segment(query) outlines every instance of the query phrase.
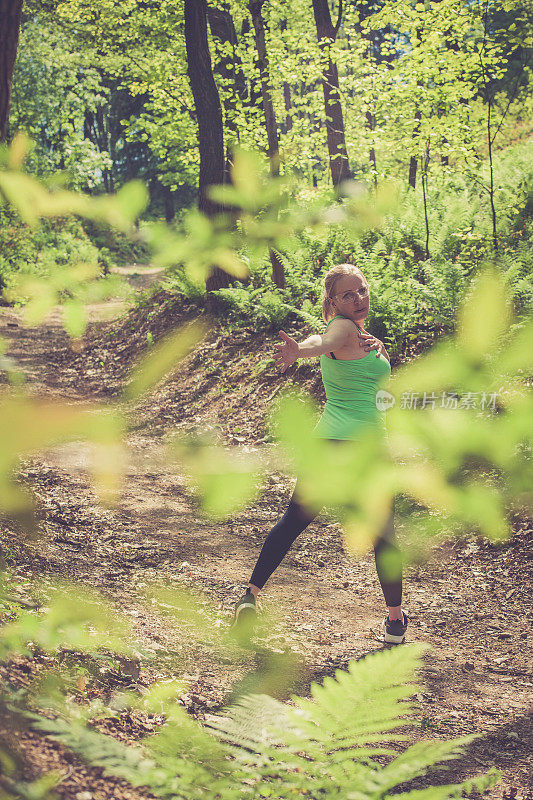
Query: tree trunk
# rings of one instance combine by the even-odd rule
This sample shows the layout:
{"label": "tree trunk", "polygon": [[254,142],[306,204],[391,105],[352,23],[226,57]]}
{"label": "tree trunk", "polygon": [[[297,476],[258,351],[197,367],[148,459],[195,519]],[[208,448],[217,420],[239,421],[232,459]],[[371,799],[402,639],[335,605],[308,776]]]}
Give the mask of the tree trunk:
{"label": "tree trunk", "polygon": [[23,0],[0,0],[0,142],[6,141],[8,134],[8,127],[12,77],[17,52]]}
{"label": "tree trunk", "polygon": [[290,112],[292,108],[291,93],[290,85],[284,81],[283,87],[284,101],[286,113],[285,126],[284,134],[292,129],[293,122],[291,113]]}
{"label": "tree trunk", "polygon": [[[364,5],[359,3],[358,10],[361,19],[354,27],[355,35],[368,44],[364,53],[364,58],[371,62],[374,60],[378,65],[382,63],[381,44],[382,31],[378,30],[363,33],[361,22],[371,15],[371,4]],[[377,191],[377,165],[375,149],[373,146],[369,148],[369,157],[373,179],[374,187]],[[365,127],[370,131],[374,131],[376,127],[376,115],[370,110],[365,111]],[[351,47],[349,34],[347,32],[348,50]],[[374,98],[372,98],[372,105],[374,102]],[[369,108],[373,107],[369,103]]]}
{"label": "tree trunk", "polygon": [[264,23],[261,11],[264,0],[250,0],[248,5],[254,27],[255,39],[261,82],[262,103],[268,142],[268,152],[271,168],[271,174],[279,175],[279,144],[276,118],[272,100],[269,71],[269,62],[266,47]]}
{"label": "tree trunk", "polygon": [[[198,208],[208,216],[213,216],[222,210],[219,205],[210,200],[207,195],[208,186],[222,184],[224,179],[224,153],[222,109],[218,92],[213,75],[207,35],[207,9],[205,0],[185,0],[185,36],[189,78],[197,115],[200,161],[198,200]],[[230,283],[230,276],[216,266],[206,281],[206,291],[228,287]]]}
{"label": "tree trunk", "polygon": [[[427,202],[427,188],[428,176],[429,154],[430,140],[428,139],[426,143],[426,151],[424,156],[421,160],[421,178],[423,194],[424,214],[426,232],[425,251],[425,257],[428,261],[430,257],[429,246],[429,224]],[[420,282],[425,283],[425,278],[424,280],[421,275],[419,278]]]}
{"label": "tree trunk", "polygon": [[174,199],[173,194],[169,186],[163,186],[163,193],[165,213],[165,219],[167,224],[171,223],[175,216],[175,210]]}
{"label": "tree trunk", "polygon": [[[417,158],[411,155],[409,170],[409,186],[414,189],[416,188]],[[415,121],[415,125],[413,133],[413,138],[416,137],[420,129],[421,112],[417,105],[414,117]],[[421,45],[423,32],[421,28],[416,28],[416,41],[417,47]],[[417,81],[417,85],[423,92],[422,81]]]}
{"label": "tree trunk", "polygon": [[[375,189],[377,189],[377,167],[375,151],[374,147],[371,147],[369,151],[369,156],[372,169],[374,185]],[[366,125],[367,129],[371,131],[375,130],[375,126],[376,120],[375,115],[368,111],[366,113]]]}
{"label": "tree trunk", "polygon": [[[416,185],[417,164],[417,160],[415,156],[411,156],[410,160],[409,173],[409,186],[415,189]],[[421,113],[418,107],[415,113],[415,118],[416,122],[414,130],[414,134],[417,134],[420,128]]]}
{"label": "tree trunk", "polygon": [[[269,162],[271,175],[275,177],[279,175],[279,144],[276,118],[271,93],[268,57],[266,46],[264,23],[261,11],[264,0],[250,0],[248,5],[254,28],[254,37],[256,46],[261,82],[262,103],[267,134]],[[272,269],[272,276],[274,284],[279,288],[285,288],[285,279],[283,265],[276,252],[270,248],[269,253]]]}
{"label": "tree trunk", "polygon": [[490,199],[492,223],[493,246],[496,253],[498,250],[498,242],[496,224],[496,216],[494,200],[494,180],[493,161],[492,148],[493,138],[491,134],[491,115],[493,98],[487,90],[486,94],[488,103],[487,126],[487,132],[488,148],[490,172]]}
{"label": "tree trunk", "polygon": [[336,39],[342,15],[342,0],[339,0],[339,12],[336,26],[332,24],[328,0],[313,0],[313,8],[319,44],[323,54],[327,54],[327,66],[323,68],[322,80],[325,108],[327,140],[332,181],[335,187],[352,177],[350,170],[345,138],[345,133],[342,109],[340,97],[337,66],[331,59],[329,51],[330,44]]}
{"label": "tree trunk", "polygon": [[[236,52],[237,36],[232,16],[229,11],[208,7],[207,16],[212,37],[223,45],[231,44],[233,52],[230,56],[225,48],[217,54],[217,61],[215,70],[221,77],[226,85],[230,80],[234,86],[231,94],[225,94],[223,99],[224,111],[224,121],[225,129],[231,139],[239,141],[239,133],[236,121],[237,113],[237,98],[244,102],[247,93],[246,88],[246,82],[240,59]],[[226,148],[224,183],[231,183],[232,152],[231,145]]]}
{"label": "tree trunk", "polygon": [[409,186],[415,189],[416,185],[417,161],[416,157],[411,156],[410,160],[409,171],[409,179],[408,177]]}
{"label": "tree trunk", "polygon": [[[96,108],[96,117],[95,117],[98,130],[98,142],[101,152],[109,153],[109,135],[104,116],[104,111],[101,105]],[[114,180],[112,171],[105,168],[103,171],[103,177],[105,189],[107,193],[113,193],[115,190]],[[107,124],[109,121],[107,118]]]}

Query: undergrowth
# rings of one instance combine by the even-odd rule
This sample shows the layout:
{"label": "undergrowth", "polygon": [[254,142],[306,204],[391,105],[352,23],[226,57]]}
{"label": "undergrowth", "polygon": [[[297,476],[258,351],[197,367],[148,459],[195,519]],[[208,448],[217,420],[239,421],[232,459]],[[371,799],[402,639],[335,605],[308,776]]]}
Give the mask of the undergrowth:
{"label": "undergrowth", "polygon": [[[72,677],[61,667],[60,654],[69,654],[68,663],[80,663],[80,656],[96,657],[102,648],[128,655],[132,641],[125,624],[95,595],[49,585],[40,602],[48,605],[5,613],[0,631],[0,660],[5,665],[16,656],[31,660],[39,654],[51,655],[55,665],[51,672],[41,671],[38,680],[25,689],[6,683],[0,695],[0,717],[13,724],[29,726],[58,741],[92,765],[163,798],[292,798],[296,794],[310,798],[339,797],[357,800],[388,799],[400,792],[412,800],[440,800],[487,789],[499,779],[496,769],[461,783],[443,785],[434,770],[462,754],[475,735],[403,745],[418,710],[412,699],[418,688],[414,681],[424,648],[421,644],[384,650],[348,664],[348,669],[311,685],[311,699],[293,695],[289,705],[264,694],[247,694],[201,723],[190,717],[179,700],[187,685],[178,679],[156,683],[141,694],[132,690],[105,703],[100,699],[87,702],[72,692]],[[127,709],[163,716],[163,726],[131,746],[97,730],[99,722]],[[56,778],[52,775],[30,784],[20,779],[20,752],[16,758],[9,745],[9,736],[0,740],[2,767],[0,786],[14,798],[46,797]],[[180,613],[196,626],[194,604],[191,596]],[[426,788],[409,790],[408,782],[426,775]],[[7,584],[4,580],[4,605]]]}

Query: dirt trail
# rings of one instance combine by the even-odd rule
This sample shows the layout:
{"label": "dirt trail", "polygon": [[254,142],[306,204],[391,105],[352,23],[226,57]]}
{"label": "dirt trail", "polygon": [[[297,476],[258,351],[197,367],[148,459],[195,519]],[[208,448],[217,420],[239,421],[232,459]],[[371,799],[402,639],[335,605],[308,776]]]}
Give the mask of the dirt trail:
{"label": "dirt trail", "polygon": [[[26,464],[22,476],[39,495],[41,535],[37,541],[22,540],[16,526],[5,523],[0,527],[13,571],[26,579],[38,574],[73,579],[99,589],[133,620],[140,642],[157,657],[157,669],[147,663],[146,674],[150,679],[177,668],[190,679],[190,690],[183,703],[199,719],[229,700],[231,687],[270,691],[287,700],[292,692],[308,694],[310,684],[381,646],[377,632],[384,609],[372,555],[357,559],[345,551],[340,526],[322,515],[302,534],[263,591],[262,606],[280,615],[281,623],[253,651],[236,651],[227,664],[207,642],[190,641],[142,594],[150,584],[189,586],[197,589],[202,603],[216,608],[222,627],[227,624],[233,603],[250,574],[266,534],[286,508],[293,480],[274,473],[254,505],[218,524],[200,515],[182,479],[161,462],[161,434],[178,422],[205,419],[176,401],[196,391],[206,365],[192,355],[175,378],[135,412],[137,423],[129,437],[126,478],[118,505],[110,510],[97,504],[87,475],[90,451],[79,443],[56,448]],[[515,538],[498,548],[472,538],[436,546],[429,564],[406,569],[404,606],[410,611],[409,639],[427,641],[433,648],[425,658],[422,692],[417,696],[419,728],[412,733],[412,740],[476,732],[482,734],[462,759],[436,774],[443,783],[479,774],[493,764],[503,771],[503,781],[486,796],[519,800],[530,796],[530,723],[526,711],[532,696],[527,645],[530,587],[526,566],[531,529],[530,519],[515,518]],[[80,357],[73,355],[56,313],[39,328],[24,329],[13,309],[0,309],[0,335],[10,340],[9,354],[26,370],[29,388],[36,393],[68,398],[70,403],[109,393],[109,386],[121,384],[116,372],[106,374],[109,352],[104,353],[89,382],[80,380]],[[60,797],[73,797],[81,786],[93,785],[106,797],[139,796],[75,760],[69,778],[57,789]],[[272,671],[264,671],[265,663],[276,664],[289,647],[301,669],[297,677],[273,689]],[[245,441],[254,450],[273,446],[257,441],[256,430],[234,434],[234,421],[217,417],[225,441]],[[245,420],[247,407],[236,387],[220,400],[234,405]],[[112,330],[113,324],[101,321],[102,309],[93,309],[94,330]],[[211,357],[223,364],[225,343],[220,340]],[[133,718],[125,727],[125,739],[139,736]],[[40,763],[34,737],[25,742]],[[61,760],[63,751],[56,747],[54,758]]]}

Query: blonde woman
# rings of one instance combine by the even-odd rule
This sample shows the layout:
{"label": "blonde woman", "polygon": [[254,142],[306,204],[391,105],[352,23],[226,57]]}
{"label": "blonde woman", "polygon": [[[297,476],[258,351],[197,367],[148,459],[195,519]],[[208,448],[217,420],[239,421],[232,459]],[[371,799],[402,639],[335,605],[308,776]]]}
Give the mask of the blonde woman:
{"label": "blonde woman", "polygon": [[[277,344],[275,359],[282,373],[299,358],[320,357],[322,377],[326,393],[326,404],[314,431],[315,436],[333,441],[356,440],[363,427],[383,424],[375,402],[377,390],[385,384],[390,376],[390,359],[383,343],[364,330],[364,322],[369,312],[370,287],[361,270],[352,264],[341,264],[334,267],[325,275],[322,314],[327,329],[320,335],[314,335],[299,343],[283,331],[278,332],[283,341]],[[286,512],[267,536],[251,576],[246,592],[235,604],[233,624],[237,631],[249,629],[255,618],[257,596],[270,576],[279,565],[297,537],[317,515],[304,507],[299,498],[298,480]],[[388,610],[382,624],[385,641],[394,644],[404,642],[408,619],[401,607],[402,591],[401,555],[394,538],[394,521],[392,511],[384,529],[374,545],[377,572]],[[393,580],[390,574],[390,563],[396,564]],[[388,569],[386,575],[383,567],[385,562]]]}

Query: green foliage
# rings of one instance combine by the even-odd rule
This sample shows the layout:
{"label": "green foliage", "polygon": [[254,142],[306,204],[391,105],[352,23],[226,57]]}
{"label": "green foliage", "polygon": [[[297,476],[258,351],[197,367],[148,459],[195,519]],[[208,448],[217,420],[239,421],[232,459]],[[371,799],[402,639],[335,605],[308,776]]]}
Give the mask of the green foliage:
{"label": "green foliage", "polygon": [[[247,694],[201,724],[190,718],[178,701],[186,686],[178,681],[157,683],[141,696],[131,693],[113,698],[110,708],[98,700],[87,704],[72,700],[65,670],[42,676],[27,692],[6,686],[0,698],[0,710],[8,709],[34,728],[56,739],[108,774],[120,777],[163,798],[222,797],[274,796],[287,799],[299,790],[311,797],[356,791],[359,798],[386,797],[407,782],[460,755],[475,736],[465,736],[449,741],[435,740],[415,743],[398,754],[398,743],[405,739],[405,728],[414,720],[417,710],[411,698],[418,688],[413,681],[423,649],[420,645],[376,652],[325,679],[323,685],[311,684],[312,700],[292,695],[292,705],[286,705],[265,694]],[[0,658],[3,662],[16,655],[31,658],[36,646],[49,655],[82,651],[86,658],[102,649],[125,654],[131,653],[130,635],[123,621],[94,595],[55,585],[44,585],[37,590],[46,608],[23,611],[0,628]],[[165,722],[157,732],[131,747],[95,730],[90,723],[129,708],[164,716]],[[204,627],[213,632],[213,624],[198,614],[190,597],[174,597],[170,590],[161,600],[179,615],[180,624],[188,623],[194,636]],[[461,784],[429,787],[422,791],[428,800],[460,796],[461,792],[491,786],[499,775],[492,771]],[[2,755],[16,797],[31,797],[16,779],[16,769],[8,749]],[[54,775],[41,784],[45,788],[54,782]]]}
{"label": "green foliage", "polygon": [[[54,718],[31,715],[33,727],[54,737],[109,774],[124,778],[136,786],[144,786],[159,797],[188,798],[192,796],[233,798],[265,796],[288,798],[302,791],[309,797],[356,792],[359,798],[380,796],[386,798],[408,781],[426,774],[437,765],[457,757],[476,736],[465,736],[448,741],[417,742],[399,754],[389,744],[406,738],[397,729],[404,729],[414,717],[416,707],[408,700],[418,688],[412,682],[422,649],[414,646],[375,653],[362,660],[350,662],[347,672],[337,670],[335,678],[327,677],[323,685],[311,684],[312,700],[293,696],[293,706],[288,706],[266,695],[247,695],[218,715],[210,715],[204,727],[190,719],[175,699],[180,686],[153,686],[144,699],[135,701],[134,706],[166,713],[166,722],[162,729],[139,745],[129,747],[86,727],[84,716],[72,705]],[[490,787],[499,775],[493,771],[462,784],[429,787],[421,791],[427,799],[458,797],[463,792]]]}
{"label": "green foliage", "polygon": [[139,236],[134,236],[130,233],[127,234],[115,229],[105,222],[97,222],[87,219],[81,221],[83,229],[91,242],[98,250],[100,263],[104,263],[107,268],[113,265],[128,265],[133,263],[142,264],[149,262],[149,250],[143,239]]}
{"label": "green foliage", "polygon": [[176,437],[172,443],[171,456],[187,475],[189,485],[200,498],[202,508],[206,514],[216,519],[228,517],[237,510],[248,506],[258,495],[260,481],[263,476],[263,468],[258,458],[246,453],[234,453],[208,439],[193,435],[189,437]]}
{"label": "green foliage", "polygon": [[[270,70],[267,76],[277,121],[282,167],[326,187],[330,181],[325,135],[325,112],[321,81],[325,57],[337,64],[348,154],[354,175],[370,182],[402,174],[406,183],[411,156],[420,162],[429,148],[431,174],[439,171],[441,158],[446,158],[458,175],[486,152],[487,101],[491,98],[493,131],[505,144],[515,139],[516,122],[527,119],[531,101],[526,98],[531,69],[526,60],[529,18],[524,3],[514,0],[502,8],[491,0],[486,7],[454,0],[413,4],[400,0],[370,9],[349,4],[343,8],[342,24],[335,40],[322,50],[318,45],[312,10],[307,0],[288,0],[283,4],[267,4],[262,8]],[[154,196],[165,186],[178,198],[183,187],[197,187],[199,161],[198,140],[186,62],[183,3],[165,0],[156,6],[121,6],[102,0],[96,10],[89,0],[61,0],[53,12],[44,10],[42,4],[28,10],[23,24],[13,86],[11,130],[26,129],[38,142],[33,162],[36,170],[61,168],[82,188],[119,186],[135,165],[137,175],[151,181]],[[220,40],[220,25],[208,30],[213,70],[221,101],[226,148],[267,149],[256,48],[248,4],[233,0],[225,5],[225,41]]]}
{"label": "green foliage", "polygon": [[136,398],[154,388],[160,380],[172,370],[178,360],[186,356],[205,334],[206,330],[202,322],[193,322],[187,327],[170,334],[152,349],[138,362],[126,387],[125,394],[128,399]]}
{"label": "green foliage", "polygon": [[[252,324],[259,329],[275,329],[298,320],[308,323],[316,330],[321,330],[322,275],[337,263],[349,262],[361,267],[371,285],[371,301],[367,327],[384,341],[393,357],[419,337],[444,329],[453,330],[457,310],[473,278],[489,259],[504,273],[517,317],[524,318],[533,312],[531,301],[533,293],[531,251],[527,244],[531,238],[531,219],[527,215],[533,161],[527,148],[520,145],[508,149],[495,158],[500,214],[500,250],[493,254],[490,209],[485,191],[474,176],[445,175],[433,189],[430,213],[430,260],[425,257],[425,224],[420,192],[397,187],[398,204],[384,211],[377,226],[359,231],[350,226],[349,210],[336,224],[317,224],[319,217],[311,206],[304,224],[291,212],[286,218],[294,221],[292,237],[280,244],[278,252],[284,267],[286,287],[280,290],[272,284],[270,259],[266,250],[255,251],[248,238],[234,238],[234,245],[251,268],[248,281],[214,292],[226,314],[237,324]],[[178,268],[170,268],[167,286],[179,288],[186,296],[199,300],[198,286],[187,281],[183,264]],[[329,212],[328,199],[325,195],[321,201]],[[254,205],[261,197],[261,192],[253,194]],[[244,199],[236,194],[230,197],[233,202]],[[299,188],[294,188],[295,199],[299,202]]]}
{"label": "green foliage", "polygon": [[[286,417],[292,419],[282,436],[299,455],[301,470],[309,475],[309,502],[334,502],[346,517],[348,539],[357,547],[370,543],[395,493],[406,493],[430,512],[405,524],[435,534],[431,512],[437,512],[455,531],[470,525],[495,538],[506,535],[506,508],[531,501],[525,487],[531,472],[525,432],[529,403],[516,371],[529,365],[530,325],[512,324],[508,292],[516,275],[522,292],[526,278],[519,268],[507,274],[498,269],[480,274],[471,303],[461,305],[457,343],[443,342],[428,355],[403,369],[390,386],[398,401],[388,420],[396,458],[407,460],[393,469],[371,445],[367,453],[369,482],[360,481],[361,496],[355,497],[351,475],[360,471],[350,458],[327,471],[336,486],[330,498],[330,480],[315,485],[316,465],[324,463],[321,443],[312,440],[309,421],[298,407]],[[219,291],[218,297],[257,325],[279,326],[294,313],[314,325],[318,321],[321,271],[335,260],[352,260],[362,266],[377,294],[371,323],[394,348],[418,326],[426,330],[439,323],[454,327],[457,306],[470,277],[454,265],[440,271],[418,261],[410,226],[396,234],[397,222],[411,201],[409,195],[398,211],[392,194],[369,199],[355,188],[342,203],[328,205],[319,199],[305,208],[287,203],[288,177],[270,183],[257,160],[241,152],[235,156],[235,186],[223,188],[229,202],[243,205],[237,226],[225,218],[210,220],[195,212],[188,216],[184,231],[151,227],[155,257],[165,264],[179,263],[178,272],[194,284],[215,258],[239,271],[254,263],[264,270],[268,248],[276,246],[287,261],[288,230],[304,244],[296,253],[294,277],[283,292],[265,288],[252,267],[248,286]],[[18,459],[29,451],[75,433],[97,443],[101,457],[96,472],[102,495],[112,498],[121,482],[119,464],[109,456],[118,450],[125,423],[121,413],[91,415],[78,409],[67,413],[64,433],[58,424],[59,416],[44,404],[5,401],[3,407],[10,420],[9,432],[24,425],[24,436],[14,440],[7,435],[0,485],[4,507],[21,510],[26,500],[11,479]],[[184,439],[168,451],[170,462],[178,460],[208,513],[222,517],[251,500],[261,471],[251,462],[228,459],[216,444]],[[103,218],[125,227],[138,214],[143,195],[136,184],[123,188],[116,198],[77,198],[70,193],[47,194],[40,185],[13,169],[0,172],[0,185],[10,184],[17,208],[28,209],[31,196],[38,199],[37,210],[50,215],[45,202],[51,199],[55,214],[71,202],[89,218]],[[35,321],[67,290],[65,325],[76,335],[83,327],[83,297],[76,288],[84,284],[85,268],[55,272],[50,281],[34,285],[28,310]],[[125,397],[134,399],[155,386],[197,340],[191,327],[150,348],[134,370]],[[500,387],[508,392],[500,401],[508,413],[473,419],[468,409],[439,408],[414,417],[401,401],[405,395],[422,392],[436,397],[453,390],[488,395]],[[481,460],[487,475],[473,475],[465,468],[472,453]],[[305,272],[306,247],[314,257],[312,274]],[[412,452],[433,456],[430,465],[412,459]],[[293,308],[300,280],[308,292]],[[507,349],[487,354],[490,341],[495,350],[504,336]],[[244,174],[249,175],[254,192],[246,191]],[[42,418],[38,427],[31,420],[38,410]],[[383,223],[373,232],[368,229],[375,219]],[[16,161],[16,147],[8,158]],[[381,469],[388,481],[377,477]]]}
{"label": "green foliage", "polygon": [[[96,594],[68,584],[34,583],[31,589],[36,600],[32,603],[20,597],[17,579],[2,571],[0,575],[0,663],[5,666],[13,659],[32,658],[37,654],[46,654],[60,660],[67,653],[71,660],[75,654],[86,659],[110,650],[131,657],[131,631],[128,622],[119,616]],[[65,694],[72,691],[67,670],[43,674],[26,689],[4,681],[0,691],[0,796],[9,800],[52,800],[55,796],[52,791],[62,777],[51,771],[30,782],[24,779],[24,756],[17,748],[18,737],[12,734],[28,725],[24,721],[24,713],[41,699],[49,708],[65,708]]]}
{"label": "green foliage", "polygon": [[[422,543],[445,527],[450,532],[471,528],[497,540],[508,534],[507,513],[517,507],[531,507],[531,398],[522,381],[532,368],[532,321],[512,320],[510,288],[514,276],[525,279],[519,269],[509,277],[499,269],[477,273],[457,318],[457,334],[397,373],[390,387],[398,399],[405,393],[461,391],[488,392],[502,388],[497,415],[484,415],[444,408],[412,413],[398,403],[388,417],[390,452],[373,436],[330,454],[325,443],[310,436],[310,416],[300,399],[283,404],[278,415],[278,435],[293,454],[308,503],[330,504],[341,510],[349,545],[368,548],[397,494],[405,496],[423,512],[405,517],[406,533]],[[230,708],[203,728],[190,721],[179,706],[157,686],[145,702],[162,703],[168,721],[164,729],[137,748],[126,748],[86,727],[90,714],[56,702],[54,718],[33,717],[34,723],[109,770],[164,797],[187,797],[200,786],[204,797],[274,795],[285,798],[305,789],[319,796],[343,790],[361,797],[388,797],[391,790],[459,752],[468,740],[415,745],[383,766],[383,758],[390,758],[390,733],[410,719],[411,678],[416,651],[405,647],[358,664],[313,691],[314,703],[293,697],[295,709],[258,695]],[[377,203],[367,206],[355,194],[332,206],[318,200],[304,209],[287,204],[287,180],[269,184],[258,171],[252,175],[253,195],[246,192],[242,171],[232,199],[244,202],[238,224],[191,215],[184,232],[156,227],[153,242],[157,255],[194,283],[212,261],[234,265],[237,274],[252,263],[250,286],[236,300],[251,305],[255,269],[265,269],[267,249],[275,246],[288,260],[290,239],[296,234],[304,244],[298,252],[296,277],[281,297],[295,298],[300,275],[309,291],[298,311],[312,318],[320,298],[316,293],[330,243],[337,254],[368,256],[366,270],[380,288],[382,321],[413,305],[413,314],[422,314],[421,299],[436,303],[452,290],[460,295],[470,274],[453,268],[432,275],[426,263],[420,283],[415,213],[398,239],[392,223],[374,235],[367,232],[372,219],[398,213]],[[127,430],[123,410],[50,404],[10,391],[2,399],[0,441],[0,508],[11,513],[25,513],[29,500],[13,479],[20,459],[58,442],[81,438],[95,443],[97,484],[104,498],[115,496],[120,484],[121,443]],[[180,439],[169,447],[168,458],[188,474],[206,512],[220,518],[254,498],[263,467],[254,459],[233,457],[209,441]],[[78,604],[63,590],[49,603],[50,617],[24,614],[3,628],[3,656],[21,652],[31,655],[30,642],[54,652],[63,643],[93,651],[105,645],[120,650],[120,630],[114,642],[107,636],[113,622],[90,601]],[[116,198],[83,198],[65,191],[51,192],[16,168],[16,145],[0,178],[3,193],[29,223],[70,210],[129,230],[146,199],[138,184],[123,189]],[[129,397],[134,399],[154,387],[197,338],[185,329],[150,349],[152,356],[140,361],[133,373]],[[51,287],[43,280],[43,292],[72,291],[84,276],[66,271],[56,273]],[[257,298],[269,323],[278,322],[279,300],[259,291]],[[456,796],[467,786],[423,790],[428,799]],[[312,275],[305,273],[305,246],[314,253]],[[405,295],[397,291],[398,280],[405,280]]]}
{"label": "green foliage", "polygon": [[[118,617],[96,594],[72,585],[57,583],[53,585],[35,585],[34,590],[41,598],[41,602],[46,609],[44,614],[38,610],[21,611],[15,620],[3,624],[1,628],[0,647],[0,659],[4,662],[17,655],[31,655],[36,647],[46,653],[57,653],[60,648],[64,646],[87,653],[95,653],[104,648],[120,653],[129,654],[131,650],[128,640],[131,636],[131,630],[124,618]],[[4,583],[4,576],[2,576],[2,596],[5,592]]]}
{"label": "green foliage", "polygon": [[297,311],[292,304],[284,301],[288,294],[282,290],[273,291],[272,289],[264,287],[249,290],[238,287],[225,288],[227,289],[214,290],[211,294],[218,299],[230,319],[251,324],[257,329],[278,329],[293,320],[297,315]]}
{"label": "green foliage", "polygon": [[[124,185],[114,197],[91,198],[71,191],[48,187],[22,171],[22,165],[30,147],[27,136],[20,134],[12,143],[9,149],[2,145],[0,152],[0,213],[12,223],[3,232],[6,257],[0,252],[0,288],[4,288],[4,294],[10,301],[25,304],[26,321],[30,324],[41,322],[56,303],[63,303],[63,316],[65,328],[72,337],[79,337],[84,333],[87,322],[84,305],[124,291],[125,287],[116,276],[101,280],[102,268],[98,261],[98,251],[88,240],[79,223],[69,221],[68,226],[50,222],[43,228],[42,219],[49,220],[75,214],[93,221],[101,221],[127,232],[147,203],[145,187],[137,180]],[[55,245],[49,240],[52,233],[60,235]],[[35,236],[30,236],[29,231],[37,232]]]}
{"label": "green foliage", "polygon": [[10,121],[12,131],[24,130],[36,143],[28,157],[29,170],[40,177],[51,175],[62,169],[63,178],[72,189],[91,190],[100,183],[102,171],[109,169],[112,163],[109,147],[101,147],[87,135],[87,121],[102,112],[109,92],[93,52],[88,48],[80,48],[79,43],[69,30],[59,28],[47,14],[37,13],[26,20],[22,27],[13,82]]}
{"label": "green foliage", "polygon": [[75,266],[81,262],[108,266],[105,252],[98,250],[85,234],[79,221],[68,218],[64,218],[52,221],[45,220],[37,231],[24,224],[10,208],[0,207],[0,290],[12,289],[21,276],[47,277],[57,268],[67,268]]}

